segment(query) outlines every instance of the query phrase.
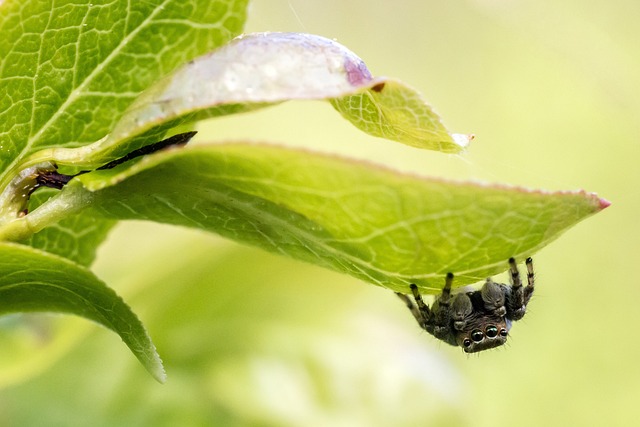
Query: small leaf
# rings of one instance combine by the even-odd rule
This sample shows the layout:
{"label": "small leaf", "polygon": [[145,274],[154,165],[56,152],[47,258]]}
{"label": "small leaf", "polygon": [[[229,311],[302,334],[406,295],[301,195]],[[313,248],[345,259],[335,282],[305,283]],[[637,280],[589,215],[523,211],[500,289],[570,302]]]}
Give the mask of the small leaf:
{"label": "small leaf", "polygon": [[372,83],[373,79],[361,59],[339,44],[323,37],[292,33],[259,33],[239,37],[212,53],[199,57],[156,84],[140,96],[125,114],[110,136],[110,140],[117,141],[147,131],[155,126],[187,116],[191,120],[250,110],[292,99],[325,99],[354,93]]}
{"label": "small leaf", "polygon": [[417,147],[458,153],[468,145],[469,137],[449,134],[436,115],[416,91],[397,81],[373,78],[362,60],[342,45],[320,36],[296,33],[258,33],[242,36],[213,52],[195,59],[149,88],[129,108],[107,139],[96,144],[89,157],[81,157],[77,151],[49,153],[39,160],[54,160],[59,164],[98,165],[139,147],[134,137],[150,133],[158,133],[179,124],[214,117],[248,111],[295,99],[330,99],[341,114],[362,130],[376,136],[387,138]]}
{"label": "small leaf", "polygon": [[[151,155],[125,171],[101,171],[81,176],[62,190],[61,213],[77,200],[92,200],[87,205],[92,212],[113,219],[143,219],[193,227],[216,232],[227,237],[352,275],[365,281],[404,292],[408,283],[415,283],[433,292],[443,286],[443,276],[450,271],[456,274],[456,286],[472,283],[506,270],[508,257],[524,258],[534,253],[581,220],[605,208],[609,203],[585,192],[542,192],[510,187],[455,182],[405,175],[365,163],[285,148],[257,145],[232,144],[188,148]],[[48,216],[34,211],[25,218],[33,229],[41,217],[45,222]],[[56,210],[56,200],[52,202],[45,214]]]}
{"label": "small leaf", "polygon": [[333,99],[332,104],[340,113],[357,127],[367,133],[376,136],[400,142],[414,147],[431,149],[448,153],[457,153],[468,147],[472,135],[450,134],[442,124],[439,118],[425,102],[420,94],[413,89],[398,81],[388,79],[361,93],[354,95]]}
{"label": "small leaf", "polygon": [[116,293],[86,269],[65,259],[26,246],[0,242],[0,314],[16,312],[59,312],[77,315],[96,322],[116,332],[149,372],[160,382],[164,382],[165,376],[161,361],[151,340],[139,319]]}

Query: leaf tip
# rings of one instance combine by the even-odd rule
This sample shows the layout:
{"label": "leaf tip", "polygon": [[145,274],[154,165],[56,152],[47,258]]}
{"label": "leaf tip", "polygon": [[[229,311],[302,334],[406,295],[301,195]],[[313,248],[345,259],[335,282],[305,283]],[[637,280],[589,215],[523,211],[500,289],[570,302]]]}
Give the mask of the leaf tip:
{"label": "leaf tip", "polygon": [[578,190],[576,194],[581,194],[585,198],[589,200],[593,211],[598,212],[603,210],[610,206],[612,203],[608,200],[604,198],[598,196],[596,193],[583,190]]}
{"label": "leaf tip", "polygon": [[451,134],[451,136],[455,144],[456,144],[462,149],[466,149],[469,145],[471,141],[475,139],[475,135],[473,134]]}
{"label": "leaf tip", "polygon": [[608,200],[603,198],[598,198],[599,208],[601,210],[602,210],[610,206],[611,204],[612,203]]}
{"label": "leaf tip", "polygon": [[157,366],[154,370],[150,372],[155,380],[162,384],[166,383],[167,377],[166,373],[162,364],[162,362],[160,362],[159,366]]}
{"label": "leaf tip", "polygon": [[153,378],[161,384],[163,384],[166,382],[167,378],[166,372],[164,368],[163,362],[159,355],[155,346],[151,341],[151,340],[147,333],[147,337],[149,340],[149,347],[150,353],[148,358],[141,358],[139,354],[135,354],[142,363],[146,370],[151,374]]}

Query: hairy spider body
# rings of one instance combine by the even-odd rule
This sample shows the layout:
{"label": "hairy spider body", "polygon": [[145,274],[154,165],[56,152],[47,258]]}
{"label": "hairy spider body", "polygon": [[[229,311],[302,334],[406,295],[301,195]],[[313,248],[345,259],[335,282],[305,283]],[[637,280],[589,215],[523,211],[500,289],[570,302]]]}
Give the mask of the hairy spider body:
{"label": "hairy spider body", "polygon": [[493,282],[489,277],[480,290],[450,294],[454,276],[451,272],[447,274],[442,292],[430,307],[425,304],[415,284],[411,284],[410,288],[416,304],[406,295],[397,293],[410,310],[421,327],[435,337],[451,345],[462,347],[465,352],[472,353],[503,345],[506,341],[513,322],[522,318],[525,314],[527,305],[534,291],[534,278],[533,263],[531,258],[526,259],[527,275],[527,285],[523,287],[515,260],[509,259],[511,285],[507,285]]}

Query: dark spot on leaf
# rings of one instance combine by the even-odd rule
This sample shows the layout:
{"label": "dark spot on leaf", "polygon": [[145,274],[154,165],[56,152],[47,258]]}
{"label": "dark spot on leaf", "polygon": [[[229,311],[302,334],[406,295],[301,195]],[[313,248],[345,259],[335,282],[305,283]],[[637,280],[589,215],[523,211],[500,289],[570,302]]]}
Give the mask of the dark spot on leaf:
{"label": "dark spot on leaf", "polygon": [[380,92],[384,89],[385,85],[385,83],[383,82],[377,84],[370,88],[375,92]]}

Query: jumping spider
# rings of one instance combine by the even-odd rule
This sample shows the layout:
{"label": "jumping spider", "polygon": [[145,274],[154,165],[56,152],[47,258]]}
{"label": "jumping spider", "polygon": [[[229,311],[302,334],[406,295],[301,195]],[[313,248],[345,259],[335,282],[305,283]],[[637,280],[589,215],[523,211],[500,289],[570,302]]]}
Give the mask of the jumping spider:
{"label": "jumping spider", "polygon": [[452,273],[446,274],[445,285],[441,294],[430,307],[425,304],[415,284],[409,285],[416,304],[406,295],[397,293],[411,311],[420,326],[435,337],[454,346],[461,346],[466,353],[472,353],[496,347],[505,343],[513,321],[520,320],[525,314],[527,305],[534,290],[534,276],[532,258],[526,258],[527,276],[527,286],[523,288],[518,269],[514,258],[509,258],[511,286],[494,282],[488,277],[482,288],[478,290],[451,295],[451,287],[454,277]]}

